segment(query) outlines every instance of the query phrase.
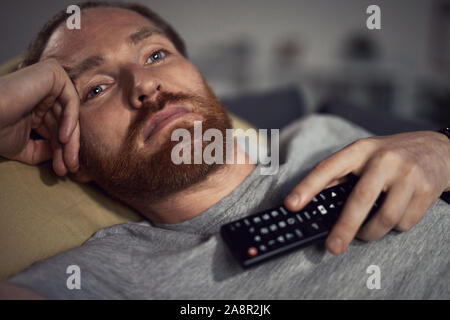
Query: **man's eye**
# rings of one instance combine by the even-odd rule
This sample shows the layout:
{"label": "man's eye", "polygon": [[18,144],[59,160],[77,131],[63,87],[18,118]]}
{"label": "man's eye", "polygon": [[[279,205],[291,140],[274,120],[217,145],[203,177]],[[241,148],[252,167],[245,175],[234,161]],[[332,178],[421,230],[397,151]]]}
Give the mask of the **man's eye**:
{"label": "man's eye", "polygon": [[94,87],[89,91],[89,92],[86,98],[89,99],[96,97],[99,94],[105,90],[105,85],[98,85]]}
{"label": "man's eye", "polygon": [[153,52],[149,57],[147,61],[148,64],[151,64],[159,61],[160,60],[164,59],[166,56],[166,52],[163,50],[160,50]]}

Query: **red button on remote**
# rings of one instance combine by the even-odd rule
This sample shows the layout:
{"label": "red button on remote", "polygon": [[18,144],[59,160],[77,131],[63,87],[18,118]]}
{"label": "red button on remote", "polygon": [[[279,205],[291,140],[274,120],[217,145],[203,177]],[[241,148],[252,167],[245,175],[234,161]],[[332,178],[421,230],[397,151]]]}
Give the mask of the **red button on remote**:
{"label": "red button on remote", "polygon": [[255,247],[252,247],[248,248],[248,249],[247,253],[249,257],[254,257],[258,255],[258,251]]}

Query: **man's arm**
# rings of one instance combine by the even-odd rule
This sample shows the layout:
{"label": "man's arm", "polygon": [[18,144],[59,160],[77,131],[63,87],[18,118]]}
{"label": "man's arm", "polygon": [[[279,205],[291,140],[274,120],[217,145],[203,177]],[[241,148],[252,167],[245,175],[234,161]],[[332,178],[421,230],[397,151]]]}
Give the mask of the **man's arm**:
{"label": "man's arm", "polygon": [[[63,176],[69,171],[74,172],[78,171],[79,129],[79,99],[77,91],[63,67],[56,60],[50,59],[32,65],[0,78],[0,156],[34,165],[47,160],[53,157],[53,168],[57,174]],[[35,140],[30,139],[30,133],[32,129],[46,139]]]}
{"label": "man's arm", "polygon": [[1,283],[0,284],[0,300],[39,300],[46,299],[30,289],[4,282],[3,282]]}

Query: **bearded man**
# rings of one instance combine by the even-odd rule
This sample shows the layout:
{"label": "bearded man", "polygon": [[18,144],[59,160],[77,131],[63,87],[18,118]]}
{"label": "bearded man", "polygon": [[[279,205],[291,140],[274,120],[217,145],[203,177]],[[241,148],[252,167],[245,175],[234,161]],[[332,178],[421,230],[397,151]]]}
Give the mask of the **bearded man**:
{"label": "bearded man", "polygon": [[[281,134],[280,153],[283,161],[277,174],[266,176],[260,174],[261,164],[174,164],[171,160],[171,151],[176,143],[170,139],[173,130],[183,128],[192,131],[194,121],[202,121],[203,129],[216,129],[223,133],[232,126],[227,114],[198,70],[188,59],[183,41],[169,24],[148,8],[138,5],[101,3],[82,3],[82,29],[69,31],[64,22],[67,16],[63,10],[46,24],[30,47],[19,70],[0,79],[0,154],[7,158],[33,164],[52,159],[54,171],[59,175],[67,174],[80,183],[95,182],[109,195],[125,203],[146,218],[144,222],[123,224],[100,230],[82,246],[37,263],[0,286],[2,297],[89,298],[187,298],[250,298],[271,299],[388,297],[449,298],[448,255],[449,206],[438,198],[442,192],[450,190],[450,141],[444,134],[428,131],[407,133],[384,137],[371,137],[368,132],[336,117],[313,115],[295,122]],[[218,233],[220,225],[284,202],[291,211],[298,211],[323,189],[340,181],[350,173],[361,176],[326,241],[326,247],[335,257],[313,246],[243,273],[232,260]],[[379,265],[383,273],[383,290],[370,291],[364,285],[366,268],[373,263]],[[82,272],[82,289],[69,291],[66,286],[66,267],[77,264]],[[384,191],[386,195],[383,205],[365,226],[361,226],[379,194]],[[31,129],[37,131],[44,139],[29,139]],[[356,237],[368,241],[381,240],[361,245],[352,241]],[[388,233],[393,229],[406,232],[400,234]]]}

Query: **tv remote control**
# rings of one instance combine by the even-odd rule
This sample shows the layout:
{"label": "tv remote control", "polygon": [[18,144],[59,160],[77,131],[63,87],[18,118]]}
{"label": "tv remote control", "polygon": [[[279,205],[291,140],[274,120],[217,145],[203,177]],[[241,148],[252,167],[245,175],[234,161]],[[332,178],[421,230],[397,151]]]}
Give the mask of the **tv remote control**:
{"label": "tv remote control", "polygon": [[[348,181],[326,189],[314,197],[312,201],[301,210],[294,212],[289,210],[283,205],[236,220],[221,226],[221,235],[234,256],[243,268],[248,268],[294,250],[302,248],[324,240],[337,220],[345,202],[357,181],[357,176],[351,176]],[[373,215],[381,204],[385,196],[384,192],[379,196],[364,223]]]}

